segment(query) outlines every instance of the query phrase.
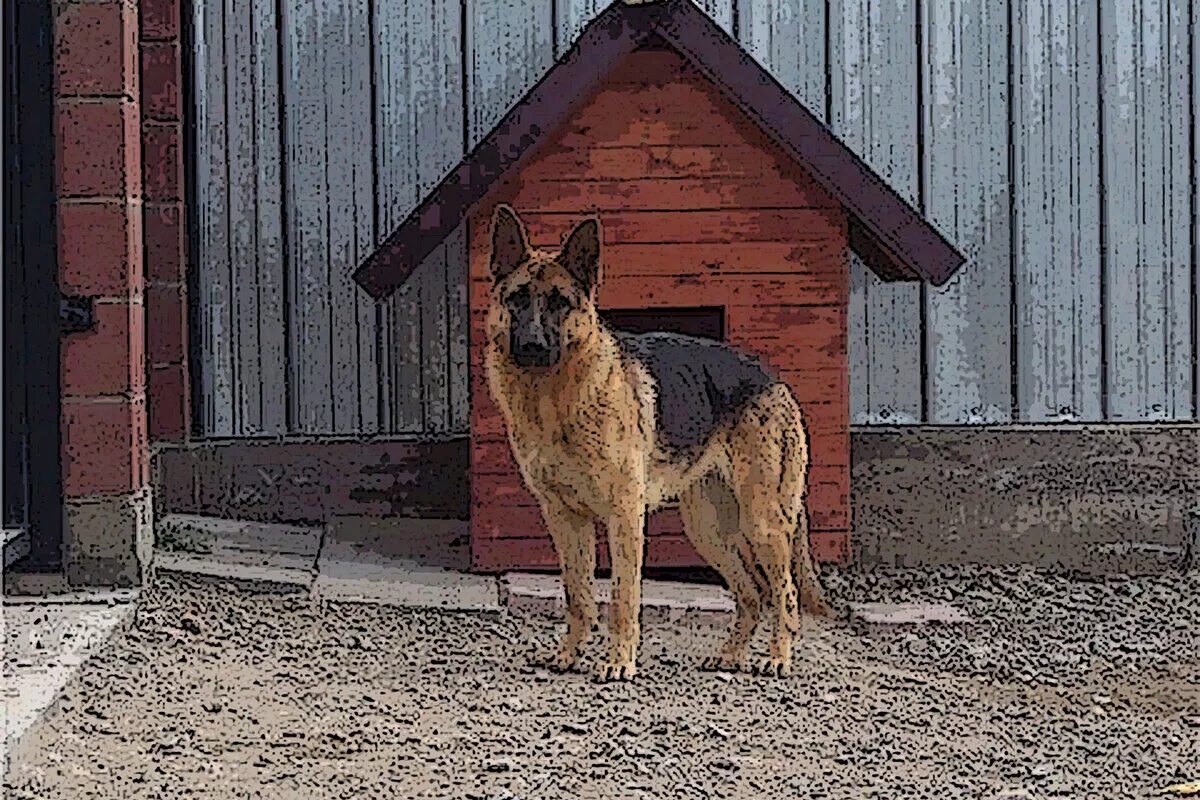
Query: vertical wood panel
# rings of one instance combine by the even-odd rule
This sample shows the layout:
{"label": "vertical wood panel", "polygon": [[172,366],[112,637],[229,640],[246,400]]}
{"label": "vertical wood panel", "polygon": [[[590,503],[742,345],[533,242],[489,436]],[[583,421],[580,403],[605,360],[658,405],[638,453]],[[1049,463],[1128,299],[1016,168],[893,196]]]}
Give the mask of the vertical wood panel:
{"label": "vertical wood panel", "polygon": [[227,64],[225,107],[227,126],[227,156],[231,314],[232,383],[234,399],[232,411],[234,433],[243,434],[258,430],[261,418],[261,403],[257,389],[261,382],[257,357],[259,350],[257,319],[256,168],[255,162],[254,89],[252,54],[252,32],[253,8],[249,3],[224,0],[224,27]]}
{"label": "vertical wood panel", "polygon": [[[463,141],[461,4],[440,0],[432,5],[401,0],[378,0],[376,9],[377,49],[377,148],[381,239],[401,223],[425,194],[436,185],[462,155]],[[447,254],[445,245],[434,250],[408,281],[386,304],[383,336],[391,353],[382,377],[392,432],[441,432],[451,427],[450,296],[446,282]]]}
{"label": "vertical wood panel", "polygon": [[560,55],[569,49],[585,27],[595,16],[609,5],[609,0],[552,0],[555,4],[556,29],[555,33],[556,51]]}
{"label": "vertical wood panel", "polygon": [[940,0],[921,4],[925,58],[925,156],[927,212],[932,223],[957,244],[968,259],[956,277],[942,289],[930,289],[926,294],[928,423],[997,423],[1011,420],[1010,217],[1008,162],[1008,14],[1006,4],[977,0]]}
{"label": "vertical wood panel", "polygon": [[824,119],[826,114],[826,0],[738,0],[739,38],[749,53],[818,117]]}
{"label": "vertical wood panel", "polygon": [[1094,421],[1102,417],[1101,382],[1099,143],[1097,1],[1065,3],[1055,0],[1014,0],[1014,67],[1019,93],[1014,98],[1015,271],[1018,316],[1016,356],[1019,418],[1023,421]]}
{"label": "vertical wood panel", "polygon": [[[830,21],[832,86],[831,122],[836,133],[911,203],[917,201],[918,135],[917,18],[915,0],[847,0],[837,5]],[[851,369],[852,423],[859,424],[901,424],[921,421],[920,289],[914,284],[884,284],[856,257],[852,259],[849,346]]]}
{"label": "vertical wood panel", "polygon": [[447,263],[446,273],[449,323],[449,356],[450,394],[449,427],[452,432],[465,434],[469,429],[470,407],[469,347],[468,264],[468,223],[464,222],[451,235],[446,243]]}
{"label": "vertical wood panel", "polygon": [[1187,0],[1103,0],[1100,10],[1103,89],[1104,194],[1107,385],[1107,415],[1112,420],[1181,420],[1193,417],[1192,399],[1191,228],[1189,59],[1180,56],[1189,52],[1189,12]]}
{"label": "vertical wood panel", "polygon": [[324,89],[327,71],[325,40],[330,26],[328,5],[294,0],[285,0],[284,101],[287,105],[286,158],[289,177],[289,196],[286,200],[290,236],[288,252],[290,329],[289,379],[291,386],[293,432],[317,434],[334,429],[330,355],[330,285],[329,264],[330,218],[326,149],[326,132],[329,112]]}
{"label": "vertical wood panel", "polygon": [[733,34],[736,0],[692,0],[727,33]]}
{"label": "vertical wood panel", "polygon": [[1193,345],[1197,357],[1193,367],[1193,403],[1195,416],[1200,419],[1200,320],[1196,316],[1200,311],[1197,301],[1197,295],[1200,289],[1197,283],[1200,279],[1200,131],[1196,131],[1200,123],[1200,10],[1195,3],[1191,3],[1189,24],[1192,32],[1190,47],[1191,71],[1190,91],[1191,95],[1191,115],[1188,128],[1192,131],[1192,152],[1191,169],[1192,195],[1191,246],[1192,278],[1192,311],[1194,336]]}
{"label": "vertical wood panel", "polygon": [[283,187],[279,60],[279,25],[275,0],[254,0],[252,51],[255,55],[254,90],[256,193],[256,266],[257,310],[256,319],[238,324],[256,326],[259,344],[258,361],[258,391],[260,412],[257,433],[281,434],[286,431],[287,396],[287,364],[285,298],[285,255],[283,251]]}
{"label": "vertical wood panel", "polygon": [[333,418],[329,433],[351,433],[378,429],[374,302],[352,281],[352,272],[372,248],[373,162],[369,137],[372,112],[368,53],[369,9],[367,0],[335,0],[328,5],[329,23],[319,44],[325,49],[326,66],[323,87],[326,109],[325,134],[326,185],[329,219],[328,240],[329,342],[329,363]]}
{"label": "vertical wood panel", "polygon": [[226,117],[226,59],[224,29],[224,9],[222,0],[194,3],[195,52],[194,56],[195,84],[198,93],[197,180],[197,201],[199,209],[198,282],[200,309],[201,396],[199,406],[203,429],[209,436],[229,436],[235,433],[233,414],[233,341],[231,331],[232,302],[229,269],[229,226]]}
{"label": "vertical wood panel", "polygon": [[553,60],[552,4],[543,0],[512,0],[502,3],[485,0],[465,0],[467,12],[468,95],[466,99],[469,119],[469,145],[473,146],[491,130],[503,116],[548,69]]}

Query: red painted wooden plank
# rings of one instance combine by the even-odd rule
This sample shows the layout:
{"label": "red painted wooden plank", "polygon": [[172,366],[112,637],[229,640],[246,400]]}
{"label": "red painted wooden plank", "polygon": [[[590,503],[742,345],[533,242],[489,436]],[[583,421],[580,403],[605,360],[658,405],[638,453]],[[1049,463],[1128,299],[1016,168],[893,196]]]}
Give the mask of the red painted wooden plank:
{"label": "red painted wooden plank", "polygon": [[[472,539],[472,571],[487,573],[499,573],[514,570],[545,570],[558,572],[559,566],[557,555],[549,536],[526,539]],[[651,539],[647,542],[646,565],[650,567],[694,568],[708,566],[684,537],[669,536]],[[814,559],[819,564],[847,564],[850,556],[850,537],[847,531],[813,532],[809,539]],[[598,542],[598,568],[604,570],[610,568],[607,544],[602,537]]]}
{"label": "red painted wooden plank", "polygon": [[[722,209],[718,210],[685,210],[609,212],[601,216],[604,245],[637,244],[693,244],[767,242],[794,244],[799,231],[806,229],[845,230],[845,215],[838,209]],[[550,213],[518,210],[527,227],[532,245],[556,248],[579,220],[582,212]],[[485,235],[475,239],[482,270],[472,275],[486,275],[490,244]],[[490,220],[490,210],[482,219]]]}
{"label": "red painted wooden plank", "polygon": [[578,212],[582,210],[603,213],[618,211],[653,210],[677,211],[728,208],[834,208],[831,198],[821,192],[807,192],[799,183],[765,175],[759,179],[721,178],[638,178],[619,181],[578,180],[574,181],[522,181],[512,199],[514,207],[524,212]]}
{"label": "red painted wooden plank", "polygon": [[[549,570],[557,572],[559,567],[557,555],[549,536],[525,539],[472,539],[471,558],[473,572],[496,573],[514,570]],[[693,568],[708,566],[684,536],[665,536],[647,539],[645,562],[647,566],[661,567]],[[603,537],[599,537],[597,548],[598,568],[604,570],[609,569],[608,546]]]}
{"label": "red painted wooden plank", "polygon": [[[498,415],[482,416],[475,420],[471,460],[473,473],[505,474],[516,470],[516,462],[512,461],[511,447],[505,434],[503,418]],[[840,403],[819,403],[804,406],[804,412],[808,420],[810,457],[813,464],[850,464],[850,427],[831,427],[818,416],[828,410],[830,414],[840,414]],[[478,395],[479,390],[477,385],[473,390]]]}
{"label": "red painted wooden plank", "polygon": [[[636,308],[713,306],[782,304],[805,305],[826,305],[837,303],[845,294],[843,281],[826,273],[798,273],[794,275],[728,275],[716,280],[698,275],[689,277],[610,275],[603,278],[599,290],[600,306],[610,308]],[[486,319],[486,308],[489,301],[489,284],[473,280],[470,287],[472,323],[482,326]]]}
{"label": "red painted wooden plank", "polygon": [[[598,142],[588,147],[571,148],[549,143],[520,173],[520,180],[525,182],[594,180],[619,181],[650,178],[759,179],[803,181],[805,193],[825,192],[807,174],[791,165],[785,179],[777,169],[768,174],[764,167],[764,163],[779,164],[778,160],[763,152],[757,145],[737,143],[691,146],[643,145],[613,146]],[[832,205],[832,199],[820,205]]]}
{"label": "red painted wooden plank", "polygon": [[[499,474],[475,474],[472,479],[472,507],[493,505],[505,508],[538,508],[536,501],[522,483],[519,474],[513,473]],[[839,475],[837,480],[826,482],[813,481],[809,487],[810,525],[816,529],[836,529],[849,527],[848,485]]]}

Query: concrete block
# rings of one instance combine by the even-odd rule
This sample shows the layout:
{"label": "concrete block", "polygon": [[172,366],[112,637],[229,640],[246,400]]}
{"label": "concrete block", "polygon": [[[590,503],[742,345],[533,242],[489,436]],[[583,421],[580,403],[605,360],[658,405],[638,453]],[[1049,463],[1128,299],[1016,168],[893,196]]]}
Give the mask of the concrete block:
{"label": "concrete block", "polygon": [[149,488],[132,494],[81,499],[70,499],[65,502],[65,520],[64,541],[67,579],[72,585],[85,586],[129,588],[140,585],[153,557],[152,499]]}
{"label": "concrete block", "polygon": [[966,612],[949,604],[929,603],[861,603],[849,605],[850,619],[855,622],[871,625],[888,625],[962,624],[971,622],[971,618]]}
{"label": "concrete block", "polygon": [[359,602],[460,611],[500,611],[499,592],[496,578],[454,571],[427,560],[437,561],[436,553],[463,532],[465,523],[454,521],[346,518],[330,524],[318,563],[313,595],[321,601]]}
{"label": "concrete block", "polygon": [[[723,626],[732,620],[736,605],[731,595],[722,586],[690,584],[666,581],[644,580],[642,586],[642,618],[644,622],[676,622],[686,620]],[[541,614],[561,614],[565,608],[565,599],[560,576],[523,573],[510,573],[503,576],[500,581],[502,602],[512,611]],[[611,581],[600,577],[595,583],[595,597],[602,614],[606,614],[611,596]]]}
{"label": "concrete block", "polygon": [[186,552],[197,554],[229,552],[255,552],[286,555],[315,559],[321,542],[322,530],[317,527],[264,523],[188,514],[168,514],[157,520],[156,533],[159,550]]}
{"label": "concrete block", "polygon": [[310,557],[285,554],[248,551],[230,551],[202,554],[159,551],[155,559],[155,571],[178,573],[234,581],[260,591],[285,593],[311,590],[315,577],[315,560]]}

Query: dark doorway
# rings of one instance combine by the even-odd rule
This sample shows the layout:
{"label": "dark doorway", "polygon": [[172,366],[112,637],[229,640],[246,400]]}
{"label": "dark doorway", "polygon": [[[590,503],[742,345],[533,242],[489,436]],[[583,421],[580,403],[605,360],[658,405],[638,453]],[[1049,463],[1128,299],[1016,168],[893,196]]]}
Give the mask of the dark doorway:
{"label": "dark doorway", "polygon": [[720,307],[693,307],[688,308],[620,309],[601,310],[601,315],[613,328],[629,333],[639,333],[655,331],[667,331],[720,341],[724,340],[724,309]]}
{"label": "dark doorway", "polygon": [[11,568],[22,571],[59,572],[62,567],[63,510],[60,466],[59,295],[57,280],[54,167],[52,6],[50,0],[25,0],[3,4],[4,92],[3,119],[4,153],[3,325],[3,520],[6,562],[21,556]]}

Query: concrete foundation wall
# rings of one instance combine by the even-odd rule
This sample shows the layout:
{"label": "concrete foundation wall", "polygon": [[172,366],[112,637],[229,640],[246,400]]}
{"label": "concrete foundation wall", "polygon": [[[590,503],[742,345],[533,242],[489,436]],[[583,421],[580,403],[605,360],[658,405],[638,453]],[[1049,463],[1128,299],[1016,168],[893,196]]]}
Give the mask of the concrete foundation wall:
{"label": "concrete foundation wall", "polygon": [[1200,506],[1200,425],[1013,427],[929,427],[858,430],[852,432],[852,493],[854,540],[859,564],[938,565],[978,562],[993,564],[1029,564],[1089,571],[1160,571],[1179,563],[1190,537],[1189,511]]}

